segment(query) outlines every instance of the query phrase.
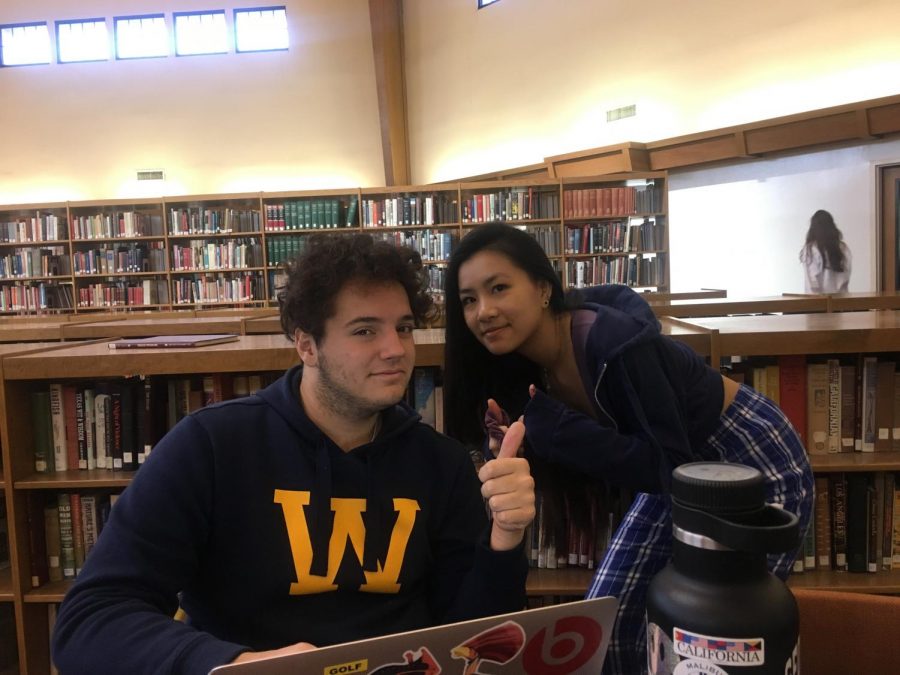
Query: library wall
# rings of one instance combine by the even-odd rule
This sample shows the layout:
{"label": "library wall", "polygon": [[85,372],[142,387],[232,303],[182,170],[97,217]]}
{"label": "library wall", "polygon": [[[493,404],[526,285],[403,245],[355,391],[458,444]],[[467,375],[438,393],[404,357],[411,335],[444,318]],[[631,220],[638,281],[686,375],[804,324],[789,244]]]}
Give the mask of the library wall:
{"label": "library wall", "polygon": [[[900,4],[893,0],[795,0],[791,2],[742,3],[735,1],[674,3],[667,0],[603,3],[592,0],[504,0],[479,11],[474,0],[415,0],[404,2],[407,89],[412,173],[416,183],[450,179],[540,162],[548,156],[626,141],[650,141],[898,93],[896,73],[900,67],[900,47],[895,28],[900,22]],[[636,103],[637,117],[607,123],[605,111]]]}
{"label": "library wall", "polygon": [[731,297],[749,297],[804,291],[804,272],[797,256],[803,244],[811,215],[818,209],[830,210],[853,255],[850,292],[876,291],[879,230],[877,219],[876,166],[884,164],[900,164],[900,140],[889,140],[858,146],[748,162],[729,166],[670,173],[669,191],[671,282],[673,292],[707,287],[726,288]]}
{"label": "library wall", "polygon": [[[289,51],[198,56],[9,68],[0,70],[0,145],[0,204],[169,195],[332,188],[385,184],[368,8],[366,1],[280,0],[287,10],[291,43]],[[75,5],[67,0],[5,0],[0,5],[0,24],[36,21],[66,19],[122,16],[160,12],[187,11],[224,8],[230,25],[232,8],[265,6],[241,0],[198,2],[194,0],[86,0]],[[136,182],[137,169],[165,169],[167,181]]]}

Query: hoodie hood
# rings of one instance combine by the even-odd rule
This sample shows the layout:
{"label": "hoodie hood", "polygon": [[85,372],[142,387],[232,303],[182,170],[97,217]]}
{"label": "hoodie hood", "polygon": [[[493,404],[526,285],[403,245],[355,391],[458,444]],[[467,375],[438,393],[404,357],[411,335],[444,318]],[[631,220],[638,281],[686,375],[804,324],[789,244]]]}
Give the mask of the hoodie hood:
{"label": "hoodie hood", "polygon": [[628,348],[654,339],[660,335],[660,325],[648,303],[637,293],[627,286],[614,284],[608,284],[579,290],[576,296],[581,306],[597,312],[597,318],[588,334],[588,342],[592,347],[587,351],[588,365],[591,372],[597,372],[599,366],[611,361]]}
{"label": "hoodie hood", "polygon": [[367,464],[367,519],[364,570],[376,571],[379,565],[377,554],[387,549],[387,529],[382,526],[383,521],[393,513],[393,504],[382,504],[379,498],[380,472],[391,469],[385,459],[391,447],[392,440],[418,423],[421,417],[402,401],[381,412],[381,430],[375,439],[346,453],[308,418],[301,403],[299,388],[302,375],[302,366],[294,366],[275,382],[257,393],[299,436],[298,451],[304,453],[314,466],[314,479],[308,515],[310,537],[313,547],[312,574],[322,576],[327,573],[329,540],[333,524],[331,501],[333,494],[333,462],[345,460],[344,455],[352,456]]}

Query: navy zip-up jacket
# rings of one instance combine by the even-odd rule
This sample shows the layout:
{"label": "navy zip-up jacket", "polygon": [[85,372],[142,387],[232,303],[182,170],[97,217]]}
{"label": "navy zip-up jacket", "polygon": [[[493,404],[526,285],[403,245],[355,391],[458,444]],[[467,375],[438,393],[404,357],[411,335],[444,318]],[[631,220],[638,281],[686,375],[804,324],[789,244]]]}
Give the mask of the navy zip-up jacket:
{"label": "navy zip-up jacket", "polygon": [[660,325],[646,301],[626,285],[604,285],[580,290],[583,307],[597,312],[584,347],[585,361],[590,381],[585,383],[597,417],[588,416],[539,391],[525,407],[525,426],[530,447],[539,456],[613,485],[651,493],[668,492],[673,467],[700,459],[696,452],[717,426],[725,397],[721,376],[687,346],[660,333]]}
{"label": "navy zip-up jacket", "polygon": [[[344,453],[304,415],[298,396],[301,373],[299,366],[256,395],[204,408],[184,418],[160,441],[117,502],[80,575],[62,603],[53,636],[52,657],[62,673],[205,673],[248,649],[266,650],[304,641],[320,646],[524,608],[527,565],[521,548],[505,552],[490,551],[486,513],[476,472],[465,448],[423,424],[411,409],[400,403],[384,413],[381,435],[369,444]],[[180,597],[190,623],[172,621]]]}

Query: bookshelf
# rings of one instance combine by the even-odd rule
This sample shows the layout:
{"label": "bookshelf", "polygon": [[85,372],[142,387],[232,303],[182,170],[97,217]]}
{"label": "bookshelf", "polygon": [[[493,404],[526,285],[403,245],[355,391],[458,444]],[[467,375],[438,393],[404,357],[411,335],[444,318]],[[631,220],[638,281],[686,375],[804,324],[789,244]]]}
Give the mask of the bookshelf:
{"label": "bookshelf", "polygon": [[[391,242],[410,246],[420,252],[439,297],[447,259],[456,243],[471,227],[500,218],[521,225],[540,241],[569,287],[612,279],[641,289],[667,292],[669,285],[668,261],[667,176],[661,171],[573,179],[531,178],[411,186],[179,196],[135,199],[80,201],[0,206],[0,315],[63,314],[232,307],[255,308],[274,307],[284,263],[302,250],[306,236],[314,232],[366,232]],[[610,196],[610,212],[601,212],[604,196]],[[580,205],[565,213],[565,203]]]}
{"label": "bookshelf", "polygon": [[[805,359],[803,374],[805,379],[810,364],[823,363],[828,359],[843,359],[840,364],[857,361],[854,367],[859,370],[858,356],[879,356],[879,361],[895,362],[900,349],[900,311],[879,309],[872,311],[824,311],[819,313],[779,314],[696,318],[682,321],[709,331],[711,363],[719,363],[722,357],[738,356],[753,363],[768,364],[776,357],[799,355]],[[819,568],[792,575],[789,579],[790,586],[858,592],[900,594],[900,569],[883,569],[879,557],[876,571],[858,572]],[[847,451],[810,455],[810,462],[816,476],[829,478],[864,473],[870,474],[874,492],[878,473],[900,471],[900,450],[876,447],[872,452]],[[877,529],[879,539],[888,527],[884,520],[877,527],[868,522],[866,528]],[[876,294],[871,299],[874,306],[883,306],[884,297]],[[857,400],[861,396],[858,383],[852,382]],[[803,403],[808,415],[812,414],[808,397]],[[894,396],[896,382],[891,382],[888,394]],[[861,304],[861,298],[853,298],[854,308]],[[781,401],[782,408],[788,411],[788,401]],[[877,498],[868,508],[878,509]],[[789,299],[783,307],[793,306]],[[845,384],[840,382],[839,387],[842,393]],[[863,414],[858,411],[854,414],[857,419]],[[823,384],[827,394],[828,381]],[[888,420],[887,427],[894,427]]]}

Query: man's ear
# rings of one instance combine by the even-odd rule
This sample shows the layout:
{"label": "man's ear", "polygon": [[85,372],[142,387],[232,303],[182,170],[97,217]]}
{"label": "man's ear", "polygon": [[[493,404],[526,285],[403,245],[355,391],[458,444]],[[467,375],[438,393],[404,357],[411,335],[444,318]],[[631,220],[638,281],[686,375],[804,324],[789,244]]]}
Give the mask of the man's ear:
{"label": "man's ear", "polygon": [[294,344],[300,358],[304,366],[313,367],[317,366],[317,346],[315,340],[312,335],[301,330],[297,329],[294,335]]}

